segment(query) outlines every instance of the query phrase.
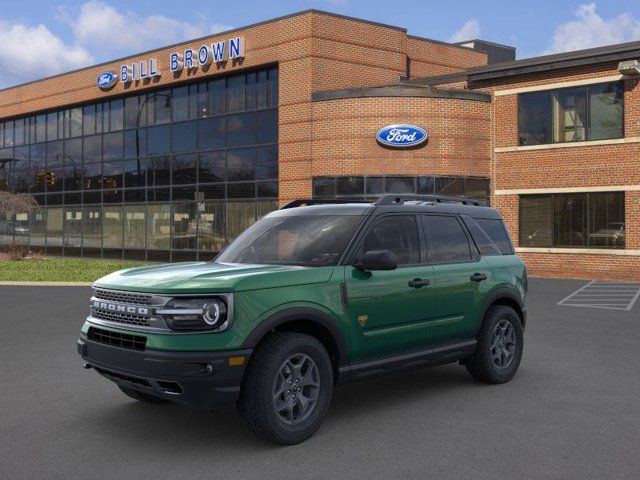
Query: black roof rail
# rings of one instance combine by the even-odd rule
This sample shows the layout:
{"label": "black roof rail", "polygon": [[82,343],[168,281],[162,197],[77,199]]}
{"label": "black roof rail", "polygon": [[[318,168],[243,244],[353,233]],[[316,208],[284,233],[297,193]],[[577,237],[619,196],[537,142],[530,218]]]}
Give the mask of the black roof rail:
{"label": "black roof rail", "polygon": [[296,199],[280,207],[280,210],[294,208],[302,206],[321,205],[339,204],[362,203],[373,203],[369,200],[357,199]]}
{"label": "black roof rail", "polygon": [[460,196],[460,197],[449,196],[431,195],[403,194],[384,194],[373,205],[385,205],[402,204],[408,201],[420,201],[434,203],[457,203],[465,205],[481,206],[480,202]]}

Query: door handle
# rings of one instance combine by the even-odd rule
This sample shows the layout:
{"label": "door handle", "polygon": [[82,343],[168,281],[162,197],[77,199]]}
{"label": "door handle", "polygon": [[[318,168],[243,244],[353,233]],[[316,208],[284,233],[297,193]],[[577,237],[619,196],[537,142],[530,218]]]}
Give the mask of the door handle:
{"label": "door handle", "polygon": [[408,282],[408,286],[414,288],[420,288],[424,286],[428,286],[431,282],[427,279],[424,279],[416,278]]}
{"label": "door handle", "polygon": [[478,273],[474,273],[470,278],[471,281],[479,282],[487,279],[487,275],[485,274]]}

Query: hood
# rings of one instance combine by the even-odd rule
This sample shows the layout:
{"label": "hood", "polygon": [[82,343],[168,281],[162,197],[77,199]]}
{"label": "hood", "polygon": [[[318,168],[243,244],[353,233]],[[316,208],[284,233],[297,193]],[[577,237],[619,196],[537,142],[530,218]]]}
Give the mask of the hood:
{"label": "hood", "polygon": [[204,262],[190,262],[133,268],[117,271],[97,280],[93,286],[104,288],[154,293],[185,293],[230,292],[326,282],[330,279],[334,267],[308,267],[279,265],[227,264]]}

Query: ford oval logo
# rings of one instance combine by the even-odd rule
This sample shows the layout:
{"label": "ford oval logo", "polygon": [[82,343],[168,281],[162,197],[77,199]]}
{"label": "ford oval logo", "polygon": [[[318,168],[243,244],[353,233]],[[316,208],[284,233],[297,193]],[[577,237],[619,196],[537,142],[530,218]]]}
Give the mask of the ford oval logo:
{"label": "ford oval logo", "polygon": [[397,124],[393,125],[390,125],[380,129],[376,135],[377,141],[386,146],[397,148],[403,148],[414,147],[424,143],[427,139],[427,132],[423,129],[414,125]]}
{"label": "ford oval logo", "polygon": [[103,90],[107,90],[114,86],[118,79],[117,75],[110,71],[106,71],[99,74],[96,80],[96,83],[99,88]]}

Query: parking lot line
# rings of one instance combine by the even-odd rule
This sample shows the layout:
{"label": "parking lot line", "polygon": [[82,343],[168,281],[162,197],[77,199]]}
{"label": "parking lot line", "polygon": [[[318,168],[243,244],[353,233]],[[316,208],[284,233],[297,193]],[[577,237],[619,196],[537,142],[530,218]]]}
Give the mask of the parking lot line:
{"label": "parking lot line", "polygon": [[590,281],[569,295],[558,302],[556,305],[567,306],[610,309],[630,311],[640,298],[640,284],[636,283]]}

